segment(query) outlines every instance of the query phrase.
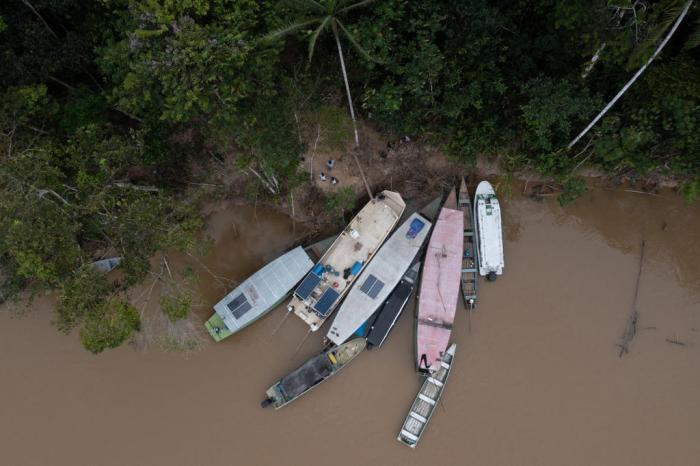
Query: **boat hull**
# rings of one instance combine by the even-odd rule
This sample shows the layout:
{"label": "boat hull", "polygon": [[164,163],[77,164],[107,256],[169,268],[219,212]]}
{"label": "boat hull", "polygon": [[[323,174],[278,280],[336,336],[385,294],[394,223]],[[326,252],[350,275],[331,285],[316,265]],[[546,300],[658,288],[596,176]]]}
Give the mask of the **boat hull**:
{"label": "boat hull", "polygon": [[294,287],[312,267],[313,263],[302,247],[297,247],[277,258],[263,267],[244,281],[214,306],[214,315],[205,323],[205,327],[215,341],[220,341],[240,331],[255,322],[284,301],[289,295]]}
{"label": "boat hull", "polygon": [[308,325],[312,331],[318,330],[325,321],[333,312],[378,250],[398,221],[405,207],[405,203],[399,194],[391,191],[385,191],[371,200],[353,219],[296,289],[287,309],[292,311]]}
{"label": "boat hull", "polygon": [[458,200],[458,207],[463,212],[464,220],[464,230],[462,266],[461,277],[461,288],[463,300],[467,309],[471,310],[476,307],[478,284],[478,265],[476,239],[472,217],[473,217],[473,211],[468,189],[465,180],[462,178]]}
{"label": "boat hull", "polygon": [[337,345],[341,344],[346,340],[372,316],[382,305],[402,278],[421,249],[429,233],[432,223],[418,213],[414,213],[390,236],[357,280],[357,285],[352,288],[339,308],[326,336],[328,340]]}
{"label": "boat hull", "polygon": [[381,347],[403,311],[414,291],[420,268],[420,262],[410,269],[404,276],[379,311],[370,328],[366,337],[367,339],[368,349],[377,348]]}
{"label": "boat hull", "polygon": [[461,211],[451,208],[443,207],[434,228],[426,253],[422,272],[416,322],[416,365],[419,372],[433,372],[439,364],[449,342],[460,292],[463,238],[463,215]]}
{"label": "boat hull", "polygon": [[272,404],[278,410],[307,393],[337,373],[345,367],[366,348],[366,340],[362,338],[357,338],[347,342],[340,346],[325,350],[310,359],[294,371],[282,378],[266,391],[266,398],[263,402],[265,406]]}
{"label": "boat hull", "polygon": [[438,405],[444,391],[447,380],[452,369],[456,350],[456,345],[452,344],[446,352],[441,360],[440,369],[430,376],[426,378],[413,403],[404,421],[397,437],[398,441],[412,448],[416,447],[430,420]]}
{"label": "boat hull", "polygon": [[483,180],[477,187],[475,195],[474,216],[476,223],[477,236],[479,275],[484,276],[494,277],[498,275],[502,275],[504,266],[504,259],[500,205],[493,188],[489,182]]}

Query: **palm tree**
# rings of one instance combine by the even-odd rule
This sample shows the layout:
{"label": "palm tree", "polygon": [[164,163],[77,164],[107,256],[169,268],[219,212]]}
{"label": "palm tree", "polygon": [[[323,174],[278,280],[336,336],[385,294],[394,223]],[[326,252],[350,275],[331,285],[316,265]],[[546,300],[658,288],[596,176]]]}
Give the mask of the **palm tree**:
{"label": "palm tree", "polygon": [[[293,9],[307,16],[306,17],[267,35],[267,39],[276,39],[309,26],[316,25],[314,30],[310,37],[308,47],[308,59],[312,60],[319,35],[330,28],[333,34],[336,44],[344,82],[354,132],[355,150],[359,149],[359,136],[354,108],[347,75],[343,51],[340,39],[341,35],[346,38],[361,56],[371,61],[375,61],[361,46],[351,33],[339,19],[349,12],[373,2],[374,0],[298,0],[289,2]],[[366,188],[371,198],[373,197],[370,187],[365,178],[358,160],[355,154],[353,154]]]}
{"label": "palm tree", "polygon": [[[689,0],[679,9],[673,8],[669,8],[669,14],[666,15],[666,20],[661,23],[659,29],[662,31],[668,28],[669,23],[673,22],[671,29],[649,58],[634,75],[604,108],[588,125],[588,126],[571,141],[568,146],[569,149],[575,145],[609,110],[642,74],[651,63],[658,55],[668,42],[688,12],[694,0]],[[698,34],[699,29],[695,31],[686,47],[691,48],[696,47],[700,42],[700,34]],[[671,7],[676,6],[676,2],[670,2]],[[659,36],[653,36],[654,40]]]}

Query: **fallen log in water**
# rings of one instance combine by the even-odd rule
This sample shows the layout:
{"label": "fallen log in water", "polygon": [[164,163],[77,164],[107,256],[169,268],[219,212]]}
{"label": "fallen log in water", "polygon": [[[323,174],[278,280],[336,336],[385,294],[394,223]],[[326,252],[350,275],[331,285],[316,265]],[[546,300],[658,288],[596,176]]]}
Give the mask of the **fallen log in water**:
{"label": "fallen log in water", "polygon": [[638,295],[644,255],[645,241],[642,241],[638,273],[636,283],[634,298],[632,308],[628,317],[623,334],[622,334],[619,345],[620,349],[619,357],[622,357],[624,354],[629,352],[629,348],[632,341],[636,335],[638,327],[637,327],[639,315],[636,305]]}

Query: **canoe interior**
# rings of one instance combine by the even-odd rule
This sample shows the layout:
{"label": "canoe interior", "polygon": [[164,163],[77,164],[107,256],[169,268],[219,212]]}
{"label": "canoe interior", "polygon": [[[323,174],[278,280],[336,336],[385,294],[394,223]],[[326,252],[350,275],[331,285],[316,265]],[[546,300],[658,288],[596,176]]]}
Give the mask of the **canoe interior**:
{"label": "canoe interior", "polygon": [[413,448],[415,448],[439,403],[453,363],[456,346],[453,344],[443,357],[440,369],[431,376],[427,376],[413,403],[397,437],[399,441]]}
{"label": "canoe interior", "polygon": [[463,212],[464,218],[464,241],[461,280],[461,287],[463,299],[467,309],[474,309],[476,306],[478,283],[478,272],[477,253],[476,238],[474,230],[473,215],[473,211],[468,189],[466,182],[462,178],[458,200],[458,207]]}
{"label": "canoe interior", "polygon": [[298,368],[281,379],[267,390],[266,395],[268,400],[272,401],[275,409],[279,409],[305,394],[341,370],[366,348],[366,340],[362,338],[356,338],[339,346],[325,350],[311,358]]}

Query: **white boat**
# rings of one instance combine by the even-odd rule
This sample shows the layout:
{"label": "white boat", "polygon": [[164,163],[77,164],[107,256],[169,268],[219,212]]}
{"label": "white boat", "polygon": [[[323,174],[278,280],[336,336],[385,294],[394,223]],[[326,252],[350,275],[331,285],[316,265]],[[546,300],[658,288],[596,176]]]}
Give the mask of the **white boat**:
{"label": "white boat", "polygon": [[359,278],[356,285],[351,289],[338,311],[325,337],[338,346],[346,340],[379,309],[397,285],[412,263],[428,236],[432,225],[430,221],[418,213],[414,213],[389,237]]}
{"label": "white boat", "polygon": [[456,344],[452,344],[444,354],[441,361],[439,370],[427,377],[424,382],[413,403],[397,437],[397,440],[410,447],[415,448],[426,428],[428,423],[438,404],[443,392],[452,367],[453,362],[456,349]]}
{"label": "white boat", "polygon": [[480,276],[486,276],[489,281],[495,280],[498,275],[502,275],[504,266],[504,257],[500,206],[494,190],[490,183],[482,180],[477,187],[475,195],[474,215],[476,223],[478,252],[479,272]]}
{"label": "white boat", "polygon": [[320,260],[297,287],[288,306],[288,311],[292,311],[308,325],[311,331],[316,331],[330,315],[348,292],[359,275],[370,262],[396,224],[406,206],[398,192],[384,191],[368,202],[344,230],[340,234]]}
{"label": "white boat", "polygon": [[215,314],[204,324],[214,340],[219,341],[237,332],[251,324],[281,303],[289,294],[294,286],[299,283],[314,265],[304,248],[299,246],[284,254],[266,265],[244,281],[214,306]]}

